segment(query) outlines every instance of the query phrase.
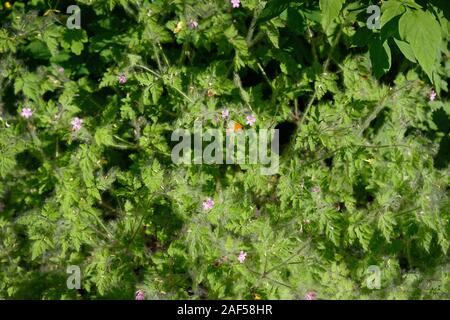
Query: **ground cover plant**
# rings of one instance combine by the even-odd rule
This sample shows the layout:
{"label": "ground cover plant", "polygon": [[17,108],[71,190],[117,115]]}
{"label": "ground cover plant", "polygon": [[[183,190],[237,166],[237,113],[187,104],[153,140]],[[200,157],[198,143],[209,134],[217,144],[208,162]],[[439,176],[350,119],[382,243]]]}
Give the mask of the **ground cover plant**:
{"label": "ground cover plant", "polygon": [[[447,0],[346,1],[342,0],[240,0],[94,0],[64,1],[33,0],[1,2],[0,25],[0,299],[448,299],[450,290],[450,206],[449,191],[450,109],[448,85],[450,74],[450,6]],[[232,124],[240,130],[279,129],[279,172],[261,175],[262,164],[175,164],[170,155],[176,143],[170,137],[176,128],[191,129],[199,119],[205,128],[227,129]],[[71,270],[80,269],[81,287],[71,288]],[[77,12],[81,19],[79,28],[73,26]],[[77,5],[80,11],[67,12],[69,5]]]}

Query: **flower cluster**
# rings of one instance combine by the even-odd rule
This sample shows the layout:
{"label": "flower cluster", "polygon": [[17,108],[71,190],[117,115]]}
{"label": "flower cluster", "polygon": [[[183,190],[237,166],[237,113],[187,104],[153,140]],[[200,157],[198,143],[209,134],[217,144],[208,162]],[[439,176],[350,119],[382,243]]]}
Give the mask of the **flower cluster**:
{"label": "flower cluster", "polygon": [[84,120],[77,117],[76,117],[71,121],[72,129],[73,131],[77,131],[81,129],[82,127],[83,121]]}
{"label": "flower cluster", "polygon": [[206,211],[211,210],[213,208],[214,204],[214,200],[211,198],[207,198],[202,204],[203,210]]}

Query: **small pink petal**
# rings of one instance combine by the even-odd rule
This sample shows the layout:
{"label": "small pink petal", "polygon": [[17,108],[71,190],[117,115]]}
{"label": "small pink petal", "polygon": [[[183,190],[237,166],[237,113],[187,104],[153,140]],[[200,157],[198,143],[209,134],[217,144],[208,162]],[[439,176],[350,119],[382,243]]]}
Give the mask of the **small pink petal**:
{"label": "small pink petal", "polygon": [[221,113],[222,119],[226,119],[229,115],[229,110],[227,109],[223,110]]}
{"label": "small pink petal", "polygon": [[430,94],[429,99],[430,101],[434,101],[435,100],[437,95],[435,91],[433,89]]}
{"label": "small pink petal", "polygon": [[198,22],[195,20],[190,20],[189,24],[188,24],[190,29],[194,29],[198,27]]}
{"label": "small pink petal", "polygon": [[237,8],[240,7],[240,0],[231,0],[231,3],[233,8]]}
{"label": "small pink petal", "polygon": [[83,119],[81,119],[77,117],[76,117],[71,121],[72,129],[73,131],[77,131],[81,129],[83,122],[84,122]]}
{"label": "small pink petal", "polygon": [[304,296],[304,300],[315,300],[317,295],[316,292],[312,291],[310,291]]}
{"label": "small pink petal", "polygon": [[242,251],[240,251],[240,253],[237,259],[238,259],[240,263],[243,263],[245,261],[247,254],[246,252]]}
{"label": "small pink petal", "polygon": [[126,76],[124,74],[120,74],[118,77],[118,80],[119,84],[125,84],[127,80]]}
{"label": "small pink petal", "polygon": [[247,124],[251,126],[253,126],[256,121],[256,117],[253,115],[249,115],[251,116],[247,116],[246,119],[247,120],[246,123]]}
{"label": "small pink petal", "polygon": [[21,114],[22,117],[27,119],[31,117],[33,113],[33,111],[29,108],[23,108]]}
{"label": "small pink petal", "polygon": [[145,294],[143,290],[138,290],[135,294],[135,300],[145,300]]}
{"label": "small pink petal", "polygon": [[211,198],[207,198],[202,204],[203,210],[206,211],[212,209],[214,205],[214,200]]}

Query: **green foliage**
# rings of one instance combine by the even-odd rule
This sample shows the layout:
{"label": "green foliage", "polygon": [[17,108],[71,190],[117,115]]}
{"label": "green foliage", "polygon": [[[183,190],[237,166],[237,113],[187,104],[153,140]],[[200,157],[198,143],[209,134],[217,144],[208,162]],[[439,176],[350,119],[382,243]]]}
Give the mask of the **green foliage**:
{"label": "green foliage", "polygon": [[[450,211],[449,184],[450,104],[448,100],[450,15],[448,1],[396,0],[381,1],[381,30],[367,28],[367,7],[379,2],[362,0],[286,1],[241,0],[240,8],[232,8],[230,1],[158,0],[121,1],[80,0],[82,29],[67,29],[64,4],[49,8],[48,1],[35,0],[26,2],[18,1],[0,11],[0,288],[0,299],[133,299],[136,291],[143,288],[147,299],[301,299],[310,291],[316,291],[318,299],[448,299],[450,290]],[[256,129],[280,127],[282,147],[279,173],[268,177],[260,174],[260,165],[175,165],[171,159],[171,133],[177,128],[192,129],[196,120],[203,119],[204,129],[226,127],[220,113],[228,108],[232,120],[245,124],[245,115],[256,115]],[[82,270],[82,290],[66,288],[66,267],[77,264]],[[368,267],[373,264],[381,269],[381,289],[367,287]],[[210,210],[202,210],[202,202],[211,197],[215,204]],[[27,119],[20,114],[27,107],[34,113]],[[248,254],[242,264],[237,260],[241,251]],[[290,135],[282,126],[288,123],[293,129]],[[75,128],[74,119],[82,119],[79,130]]]}

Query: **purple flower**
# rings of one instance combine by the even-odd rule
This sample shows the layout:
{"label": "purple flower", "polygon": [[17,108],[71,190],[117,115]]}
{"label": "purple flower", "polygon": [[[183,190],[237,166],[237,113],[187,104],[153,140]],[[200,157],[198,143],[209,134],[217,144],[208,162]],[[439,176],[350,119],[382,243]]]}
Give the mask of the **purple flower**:
{"label": "purple flower", "polygon": [[31,117],[33,113],[33,111],[29,108],[23,108],[21,114],[22,117],[27,119]]}
{"label": "purple flower", "polygon": [[57,70],[58,72],[63,73],[64,73],[65,69],[63,67],[59,67]]}
{"label": "purple flower", "polygon": [[77,117],[75,117],[71,122],[73,132],[74,131],[79,131],[77,130],[81,129],[83,123],[83,119],[81,119]]}
{"label": "purple flower", "polygon": [[211,198],[207,198],[202,204],[203,210],[206,211],[212,209],[214,205],[214,200]]}
{"label": "purple flower", "polygon": [[222,119],[226,119],[229,115],[229,111],[230,110],[226,109],[222,111],[221,114]]}
{"label": "purple flower", "polygon": [[124,74],[120,74],[118,77],[119,84],[125,84],[127,80],[126,76]]}
{"label": "purple flower", "polygon": [[195,20],[190,20],[188,24],[188,25],[190,29],[194,29],[198,27],[198,22]]}
{"label": "purple flower", "polygon": [[253,125],[256,121],[256,117],[253,115],[249,115],[251,116],[246,116],[246,121],[247,119],[246,124],[247,124],[251,126],[253,126]]}
{"label": "purple flower", "polygon": [[314,187],[310,190],[314,193],[319,193],[321,190],[319,186],[316,186]]}
{"label": "purple flower", "polygon": [[231,0],[232,7],[234,8],[238,8],[240,5],[240,0]]}
{"label": "purple flower", "polygon": [[316,292],[312,291],[309,291],[309,293],[308,291],[304,297],[304,300],[315,300],[317,295]]}
{"label": "purple flower", "polygon": [[135,300],[145,300],[145,294],[143,290],[138,290],[135,294]]}
{"label": "purple flower", "polygon": [[245,261],[247,254],[246,252],[242,251],[240,251],[240,253],[237,259],[238,259],[240,263],[243,263]]}
{"label": "purple flower", "polygon": [[433,90],[432,89],[429,97],[429,101],[434,101],[436,99],[436,95],[437,95],[435,91]]}

